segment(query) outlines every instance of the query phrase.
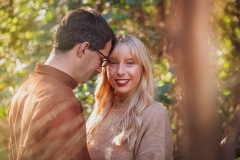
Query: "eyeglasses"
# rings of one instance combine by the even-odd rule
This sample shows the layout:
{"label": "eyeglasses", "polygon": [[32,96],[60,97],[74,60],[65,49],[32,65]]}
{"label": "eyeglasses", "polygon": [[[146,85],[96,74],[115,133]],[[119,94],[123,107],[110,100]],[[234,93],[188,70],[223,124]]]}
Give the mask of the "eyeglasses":
{"label": "eyeglasses", "polygon": [[91,47],[101,55],[105,58],[101,61],[100,66],[103,67],[107,66],[110,61],[105,55],[98,50],[92,46]]}

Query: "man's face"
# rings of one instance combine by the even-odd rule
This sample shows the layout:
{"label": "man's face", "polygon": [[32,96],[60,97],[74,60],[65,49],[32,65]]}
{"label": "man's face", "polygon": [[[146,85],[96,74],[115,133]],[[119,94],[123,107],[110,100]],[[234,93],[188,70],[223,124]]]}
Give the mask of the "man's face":
{"label": "man's face", "polygon": [[[86,83],[91,76],[96,72],[97,73],[101,73],[102,69],[101,62],[109,56],[109,53],[111,49],[112,45],[112,44],[111,40],[107,42],[105,48],[98,51],[96,50],[92,51],[89,49],[86,50],[87,56],[85,60],[85,64],[86,68],[82,68],[81,70],[83,71],[82,76],[83,76],[80,83]],[[104,55],[102,55],[98,52],[100,52]]]}

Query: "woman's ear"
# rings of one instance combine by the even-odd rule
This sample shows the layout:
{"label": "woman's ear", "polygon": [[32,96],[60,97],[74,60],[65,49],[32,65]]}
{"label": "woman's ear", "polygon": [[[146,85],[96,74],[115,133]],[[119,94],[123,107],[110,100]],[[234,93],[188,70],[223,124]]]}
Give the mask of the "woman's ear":
{"label": "woman's ear", "polygon": [[90,45],[90,43],[88,42],[83,42],[83,43],[79,45],[77,54],[80,58],[85,54],[86,50]]}

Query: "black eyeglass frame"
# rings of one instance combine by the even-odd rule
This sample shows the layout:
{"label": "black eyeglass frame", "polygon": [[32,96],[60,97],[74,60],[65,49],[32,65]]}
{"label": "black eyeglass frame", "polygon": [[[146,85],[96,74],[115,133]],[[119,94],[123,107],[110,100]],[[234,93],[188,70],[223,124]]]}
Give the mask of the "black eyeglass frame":
{"label": "black eyeglass frame", "polygon": [[[109,62],[111,62],[108,57],[107,57],[102,53],[91,45],[91,47],[101,55],[105,58],[101,61],[100,66],[103,67],[107,66]],[[105,63],[107,64],[104,64]]]}

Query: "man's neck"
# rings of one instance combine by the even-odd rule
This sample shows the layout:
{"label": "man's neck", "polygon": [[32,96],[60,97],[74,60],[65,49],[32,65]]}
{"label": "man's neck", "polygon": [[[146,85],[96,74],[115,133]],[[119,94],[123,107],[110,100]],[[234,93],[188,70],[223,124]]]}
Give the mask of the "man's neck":
{"label": "man's neck", "polygon": [[72,64],[69,61],[68,56],[61,56],[60,54],[60,56],[56,54],[54,49],[53,49],[50,55],[44,64],[47,65],[48,65],[64,72],[71,76],[72,76],[71,65],[68,64]]}

